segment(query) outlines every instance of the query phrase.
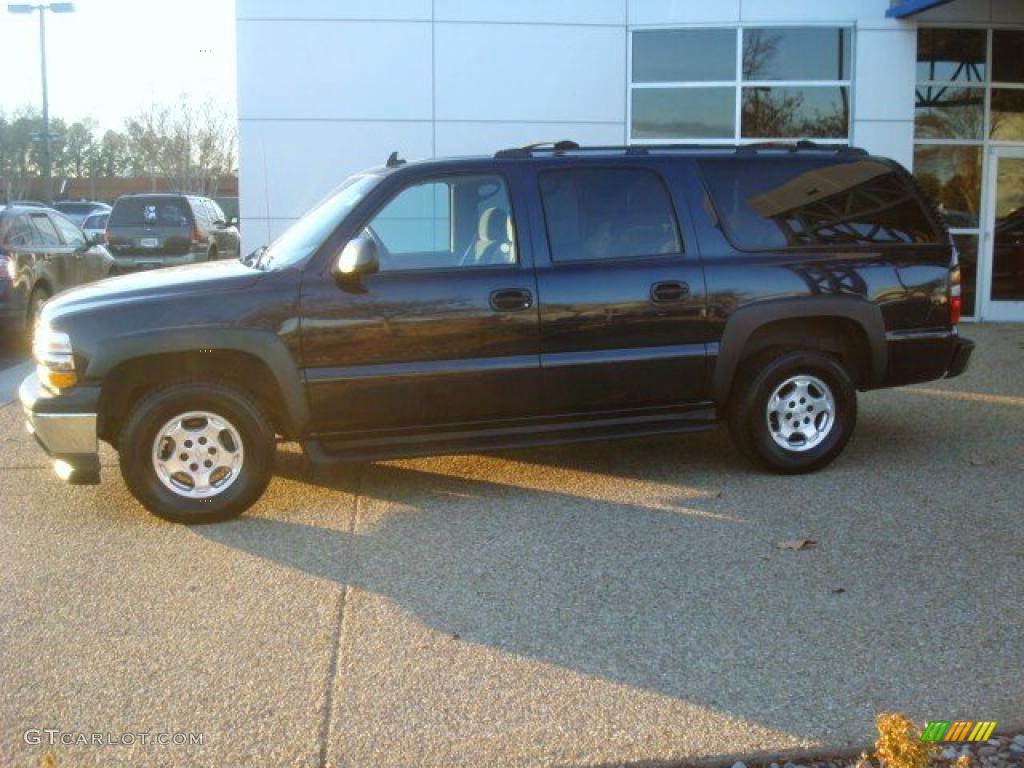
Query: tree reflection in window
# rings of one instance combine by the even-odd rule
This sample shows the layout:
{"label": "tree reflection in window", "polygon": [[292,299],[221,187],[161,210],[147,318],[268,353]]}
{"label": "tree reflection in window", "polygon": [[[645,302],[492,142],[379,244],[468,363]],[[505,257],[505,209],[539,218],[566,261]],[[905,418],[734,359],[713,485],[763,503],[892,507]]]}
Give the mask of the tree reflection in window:
{"label": "tree reflection in window", "polygon": [[751,250],[791,246],[844,246],[936,242],[937,235],[934,226],[906,182],[889,165],[868,159],[828,163],[811,161],[780,163],[759,163],[756,175],[739,162],[729,159],[710,159],[701,163],[718,213],[730,238],[738,247]]}

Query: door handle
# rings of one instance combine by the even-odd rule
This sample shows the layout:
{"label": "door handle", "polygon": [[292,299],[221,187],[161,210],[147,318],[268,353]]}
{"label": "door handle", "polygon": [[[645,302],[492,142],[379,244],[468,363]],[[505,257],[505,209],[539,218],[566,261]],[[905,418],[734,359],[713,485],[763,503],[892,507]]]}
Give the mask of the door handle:
{"label": "door handle", "polygon": [[656,303],[669,303],[683,301],[689,294],[689,287],[687,283],[676,281],[666,281],[653,284],[650,293],[651,300]]}
{"label": "door handle", "polygon": [[521,289],[501,289],[491,292],[489,302],[492,309],[496,311],[517,311],[528,309],[532,304],[532,296],[529,291]]}

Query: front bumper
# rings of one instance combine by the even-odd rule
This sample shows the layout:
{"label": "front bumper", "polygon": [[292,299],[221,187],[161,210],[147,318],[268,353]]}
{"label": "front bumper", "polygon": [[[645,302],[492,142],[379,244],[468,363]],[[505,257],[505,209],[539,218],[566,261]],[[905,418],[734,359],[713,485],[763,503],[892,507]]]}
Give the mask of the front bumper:
{"label": "front bumper", "polygon": [[99,482],[100,465],[98,452],[97,415],[95,408],[87,410],[93,399],[91,391],[83,390],[70,397],[63,395],[52,395],[43,388],[34,372],[24,380],[19,389],[19,397],[26,419],[26,428],[45,452],[54,459],[55,470],[61,478],[76,484],[90,484]]}

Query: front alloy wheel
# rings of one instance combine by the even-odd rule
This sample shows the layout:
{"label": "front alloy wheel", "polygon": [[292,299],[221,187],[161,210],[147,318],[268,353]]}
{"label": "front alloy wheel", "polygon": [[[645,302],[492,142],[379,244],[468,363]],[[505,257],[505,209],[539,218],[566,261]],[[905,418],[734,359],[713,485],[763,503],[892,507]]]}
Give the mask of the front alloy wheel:
{"label": "front alloy wheel", "polygon": [[159,430],[153,444],[152,459],[155,472],[166,488],[183,497],[193,499],[209,498],[225,491],[238,479],[243,468],[244,456],[243,444],[238,429],[225,418],[207,411],[190,411],[172,418]]}
{"label": "front alloy wheel", "polygon": [[242,513],[261,496],[269,480],[276,448],[274,428],[261,407],[248,393],[228,382],[202,379],[170,383],[152,391],[137,402],[125,421],[117,441],[122,472],[129,490],[145,507],[156,515],[175,522],[202,523],[224,520]]}

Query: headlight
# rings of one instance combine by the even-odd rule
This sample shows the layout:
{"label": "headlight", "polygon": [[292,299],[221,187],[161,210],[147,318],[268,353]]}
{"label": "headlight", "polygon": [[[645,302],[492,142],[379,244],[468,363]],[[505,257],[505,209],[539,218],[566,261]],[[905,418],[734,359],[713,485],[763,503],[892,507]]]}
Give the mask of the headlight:
{"label": "headlight", "polygon": [[36,327],[33,339],[33,353],[37,366],[37,373],[41,383],[56,392],[73,386],[77,381],[71,344],[68,334],[51,329],[47,324],[39,323]]}

